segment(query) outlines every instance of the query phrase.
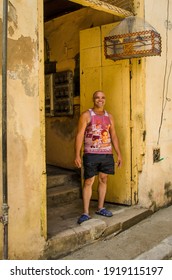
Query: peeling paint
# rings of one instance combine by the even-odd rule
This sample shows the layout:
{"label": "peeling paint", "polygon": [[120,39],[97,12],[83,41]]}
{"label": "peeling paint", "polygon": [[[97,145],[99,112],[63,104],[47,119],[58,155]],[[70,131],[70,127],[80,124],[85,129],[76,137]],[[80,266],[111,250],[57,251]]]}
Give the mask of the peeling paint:
{"label": "peeling paint", "polygon": [[16,9],[9,0],[8,11],[8,18],[9,22],[13,22],[14,25],[17,29],[18,23],[18,18]]}
{"label": "peeling paint", "polygon": [[20,65],[16,66],[16,70],[14,71],[8,71],[9,78],[15,80],[20,79],[22,84],[24,87],[25,91],[24,91],[27,96],[31,96],[32,97],[37,95],[37,83],[35,78],[35,83],[34,81],[34,77],[32,77],[29,68],[28,69],[27,65],[23,65],[19,66]]}
{"label": "peeling paint", "polygon": [[[36,57],[37,53],[36,54],[37,49],[36,42],[31,39],[31,37],[27,37],[21,36],[18,40],[8,39],[8,67],[7,67],[9,71],[14,71],[19,70],[16,68],[19,68],[19,65],[26,65],[24,66],[28,68],[28,71],[31,71],[35,66]],[[2,35],[2,23],[0,20],[0,35]],[[2,47],[0,43],[0,52],[2,51]],[[0,69],[0,74],[2,74],[2,69]]]}
{"label": "peeling paint", "polygon": [[[33,96],[37,95],[37,91],[36,68],[35,69],[36,64],[35,63],[37,58],[36,55],[37,55],[36,50],[36,43],[29,37],[27,37],[21,36],[18,40],[8,39],[8,63],[7,67],[9,78],[13,80],[21,80],[22,86],[23,84],[25,91],[25,95],[34,97]],[[1,22],[0,24],[0,33],[1,31]],[[0,75],[2,70],[3,69],[0,69]],[[1,50],[1,45],[0,47],[0,52]]]}
{"label": "peeling paint", "polygon": [[15,70],[16,67],[15,66],[19,64],[24,64],[28,66],[30,70],[31,70],[34,65],[34,61],[36,49],[36,42],[35,42],[30,38],[32,37],[26,37],[22,36],[17,40],[9,39],[8,42],[8,56],[9,62],[8,69],[11,70]]}
{"label": "peeling paint", "polygon": [[[36,1],[32,0],[21,1],[10,0],[8,10],[7,67],[7,98],[8,128],[7,132],[8,144],[8,186],[9,184],[8,200],[10,209],[9,214],[9,236],[8,241],[9,255],[9,259],[38,259],[43,249],[47,232],[46,209],[46,174],[42,175],[43,170],[45,170],[45,147],[43,147],[45,131],[43,120],[45,123],[44,114],[44,81],[43,76],[44,72],[43,63],[39,63],[39,59],[43,59],[43,2],[40,0]],[[0,7],[0,53],[2,53],[2,10]],[[0,257],[2,256],[3,246],[3,233],[0,226]],[[2,187],[0,183],[0,202],[2,202]],[[0,54],[0,64],[2,64],[2,57]],[[0,66],[0,77],[2,73],[2,69]],[[39,105],[43,108],[41,113]]]}

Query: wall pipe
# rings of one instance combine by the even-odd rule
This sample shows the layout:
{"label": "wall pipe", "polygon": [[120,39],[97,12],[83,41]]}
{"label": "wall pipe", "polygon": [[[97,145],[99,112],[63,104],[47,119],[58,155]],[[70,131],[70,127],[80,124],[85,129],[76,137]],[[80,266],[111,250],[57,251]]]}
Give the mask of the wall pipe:
{"label": "wall pipe", "polygon": [[8,194],[7,173],[7,36],[8,14],[8,0],[3,0],[3,17],[2,38],[2,181],[3,189],[2,187],[3,196],[2,215],[0,218],[1,223],[2,221],[4,231],[3,238],[3,259],[8,259],[8,208],[9,210],[8,203]]}

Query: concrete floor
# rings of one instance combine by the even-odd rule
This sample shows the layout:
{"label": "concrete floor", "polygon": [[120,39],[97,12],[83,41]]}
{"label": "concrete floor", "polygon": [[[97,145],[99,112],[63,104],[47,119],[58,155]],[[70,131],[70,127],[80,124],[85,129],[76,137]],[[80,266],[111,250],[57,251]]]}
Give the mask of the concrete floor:
{"label": "concrete floor", "polygon": [[[62,204],[56,207],[49,207],[48,210],[48,236],[49,238],[59,233],[68,229],[74,228],[78,226],[77,221],[82,212],[82,199],[77,199],[67,204]],[[128,207],[126,206],[116,205],[105,203],[106,208],[114,212],[118,213],[123,209],[127,209]],[[97,209],[97,202],[95,201],[91,201],[90,206],[90,214],[93,218],[97,218],[97,215],[94,213]],[[107,218],[101,217],[105,220]]]}

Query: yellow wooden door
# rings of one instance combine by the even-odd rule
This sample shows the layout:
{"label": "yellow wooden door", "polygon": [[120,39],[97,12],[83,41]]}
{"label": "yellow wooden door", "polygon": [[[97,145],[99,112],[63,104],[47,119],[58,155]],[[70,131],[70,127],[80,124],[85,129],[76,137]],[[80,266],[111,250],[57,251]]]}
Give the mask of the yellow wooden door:
{"label": "yellow wooden door", "polygon": [[[106,104],[105,109],[114,116],[116,129],[120,144],[123,160],[123,165],[121,169],[116,169],[116,174],[108,176],[108,188],[106,198],[106,202],[118,203],[127,205],[131,205],[131,142],[130,119],[130,79],[129,60],[123,60],[115,62],[111,60],[107,60],[104,55],[104,50],[103,39],[114,26],[114,24],[109,24],[104,26],[84,30],[80,32],[80,54],[81,86],[81,96],[80,100],[81,108],[81,112],[93,107],[92,96],[93,92],[100,89],[104,91],[106,95]],[[97,199],[98,195],[97,190],[97,179],[93,187],[93,199]],[[114,154],[116,159],[115,152]]]}

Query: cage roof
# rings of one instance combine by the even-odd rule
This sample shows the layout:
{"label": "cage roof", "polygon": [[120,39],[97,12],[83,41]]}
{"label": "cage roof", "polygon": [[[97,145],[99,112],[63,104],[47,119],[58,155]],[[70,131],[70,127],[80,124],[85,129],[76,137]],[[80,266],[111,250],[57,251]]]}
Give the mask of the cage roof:
{"label": "cage roof", "polygon": [[109,32],[108,36],[112,36],[122,34],[134,33],[137,32],[148,31],[152,30],[156,32],[155,28],[152,26],[147,22],[143,19],[135,16],[129,16],[123,20]]}

